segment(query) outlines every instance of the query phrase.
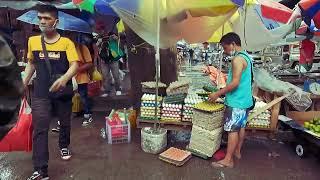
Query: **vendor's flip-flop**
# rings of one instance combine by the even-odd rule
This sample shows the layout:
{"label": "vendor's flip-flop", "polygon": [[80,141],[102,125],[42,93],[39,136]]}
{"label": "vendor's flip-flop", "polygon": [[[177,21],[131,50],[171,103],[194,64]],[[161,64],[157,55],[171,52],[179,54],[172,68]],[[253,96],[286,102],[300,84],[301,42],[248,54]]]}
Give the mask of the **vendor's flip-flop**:
{"label": "vendor's flip-flop", "polygon": [[238,160],[239,160],[243,157],[242,156],[238,156],[234,155],[234,157]]}
{"label": "vendor's flip-flop", "polygon": [[235,166],[228,166],[223,164],[219,162],[213,162],[211,165],[215,168],[232,168]]}

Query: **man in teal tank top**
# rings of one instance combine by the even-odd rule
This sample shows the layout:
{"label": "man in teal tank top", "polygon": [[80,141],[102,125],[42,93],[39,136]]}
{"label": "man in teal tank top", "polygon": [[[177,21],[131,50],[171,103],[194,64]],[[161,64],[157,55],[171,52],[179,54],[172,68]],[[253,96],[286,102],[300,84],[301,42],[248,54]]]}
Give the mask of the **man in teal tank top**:
{"label": "man in teal tank top", "polygon": [[220,42],[224,49],[224,53],[233,56],[231,68],[229,70],[227,84],[227,86],[216,93],[210,95],[209,98],[210,101],[215,102],[220,96],[224,95],[226,96],[225,101],[226,106],[225,115],[225,119],[224,130],[228,132],[228,142],[227,153],[224,159],[217,162],[213,162],[213,166],[218,168],[221,167],[225,167],[232,168],[234,165],[233,156],[239,159],[241,158],[241,146],[242,146],[245,134],[245,126],[246,126],[249,109],[253,106],[252,89],[252,60],[248,54],[241,48],[241,40],[239,36],[235,33],[228,33],[221,38]]}

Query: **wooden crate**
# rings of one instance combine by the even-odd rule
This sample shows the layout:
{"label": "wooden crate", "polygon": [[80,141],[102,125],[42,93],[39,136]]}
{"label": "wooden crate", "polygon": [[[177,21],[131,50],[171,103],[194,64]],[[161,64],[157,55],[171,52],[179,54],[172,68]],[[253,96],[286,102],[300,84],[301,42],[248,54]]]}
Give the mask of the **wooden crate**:
{"label": "wooden crate", "polygon": [[[270,109],[271,115],[270,124],[270,128],[248,128],[246,129],[251,130],[258,131],[256,130],[270,131],[274,133],[277,130],[278,118],[280,112],[281,102],[280,102],[271,107]],[[268,92],[261,89],[257,87],[255,87],[254,91],[254,95],[259,98],[263,100],[264,102],[268,103],[281,96],[280,94]]]}

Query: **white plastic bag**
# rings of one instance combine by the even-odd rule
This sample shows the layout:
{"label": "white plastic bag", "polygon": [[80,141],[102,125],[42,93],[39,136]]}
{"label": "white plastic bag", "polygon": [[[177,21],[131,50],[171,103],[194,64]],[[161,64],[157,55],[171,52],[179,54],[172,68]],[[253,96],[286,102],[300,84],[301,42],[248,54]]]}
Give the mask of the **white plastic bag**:
{"label": "white plastic bag", "polygon": [[74,76],[72,79],[73,88],[73,92],[74,91],[78,90],[78,85],[76,80]]}

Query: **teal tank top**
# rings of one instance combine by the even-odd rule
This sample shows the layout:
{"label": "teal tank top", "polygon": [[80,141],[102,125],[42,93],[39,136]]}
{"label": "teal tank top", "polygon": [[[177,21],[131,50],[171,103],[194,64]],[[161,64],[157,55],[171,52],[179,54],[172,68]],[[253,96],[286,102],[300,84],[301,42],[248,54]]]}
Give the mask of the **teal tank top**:
{"label": "teal tank top", "polygon": [[[239,85],[235,90],[226,94],[226,105],[233,108],[238,108],[245,109],[249,108],[253,105],[252,92],[252,76],[251,72],[252,66],[252,59],[247,52],[243,51],[236,53],[236,56],[240,56],[245,59],[247,63],[247,67],[246,68],[242,73]],[[232,80],[232,66],[229,70],[228,75],[227,84],[229,84]]]}

